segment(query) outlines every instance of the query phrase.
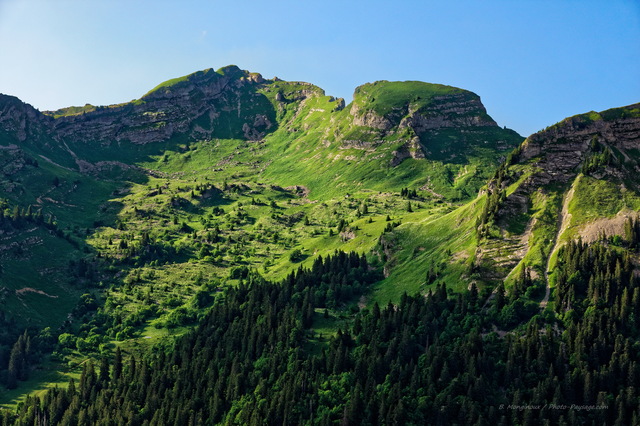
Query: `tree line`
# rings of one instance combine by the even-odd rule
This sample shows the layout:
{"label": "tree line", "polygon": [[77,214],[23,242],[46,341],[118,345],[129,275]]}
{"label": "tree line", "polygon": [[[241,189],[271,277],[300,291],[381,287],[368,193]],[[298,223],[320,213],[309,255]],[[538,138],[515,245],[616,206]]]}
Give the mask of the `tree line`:
{"label": "tree line", "polygon": [[[219,296],[198,328],[172,344],[166,344],[141,357],[126,356],[117,349],[113,359],[103,359],[99,366],[87,362],[79,382],[72,381],[67,389],[53,389],[41,397],[31,397],[14,413],[4,412],[4,424],[91,424],[180,425],[191,424],[362,424],[366,425],[405,424],[535,425],[542,424],[638,424],[640,411],[636,390],[640,381],[637,283],[630,264],[616,247],[571,243],[559,253],[555,315],[550,310],[509,324],[501,320],[505,307],[522,299],[523,294],[489,298],[489,290],[480,291],[474,286],[466,293],[453,293],[439,282],[425,295],[403,296],[399,303],[362,309],[328,338],[319,336],[313,328],[326,319],[323,313],[331,302],[338,306],[352,284],[351,298],[379,278],[362,256],[340,253],[315,261],[311,269],[300,269],[279,284],[269,282],[249,271],[238,286]],[[529,281],[525,270],[519,286],[526,287]]]}

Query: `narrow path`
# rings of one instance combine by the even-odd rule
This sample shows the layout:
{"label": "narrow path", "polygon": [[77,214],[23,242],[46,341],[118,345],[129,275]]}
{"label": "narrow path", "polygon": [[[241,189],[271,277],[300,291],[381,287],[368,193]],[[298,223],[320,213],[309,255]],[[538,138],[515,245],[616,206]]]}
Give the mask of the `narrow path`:
{"label": "narrow path", "polygon": [[546,284],[545,295],[540,304],[540,309],[543,310],[547,307],[550,295],[549,273],[551,256],[559,247],[559,237],[566,229],[568,227],[571,216],[568,212],[568,205],[573,197],[575,190],[574,190],[577,180],[576,178],[568,192],[564,195],[563,200],[561,213],[558,222],[557,230],[554,239],[552,248],[549,252],[547,258],[544,272],[545,284]]}
{"label": "narrow path", "polygon": [[546,269],[544,274],[546,283],[545,295],[541,302],[540,303],[540,309],[542,310],[546,309],[548,302],[550,294],[550,286],[549,282],[548,271],[549,262],[547,259],[547,264]]}
{"label": "narrow path", "polygon": [[70,171],[75,172],[76,170],[63,166],[57,163],[45,156],[40,154],[38,154],[39,156],[40,157],[46,161],[60,168]]}
{"label": "narrow path", "polygon": [[43,197],[47,196],[50,193],[56,188],[54,187],[52,187],[47,190],[47,191],[36,198],[36,203],[42,205],[43,203]]}

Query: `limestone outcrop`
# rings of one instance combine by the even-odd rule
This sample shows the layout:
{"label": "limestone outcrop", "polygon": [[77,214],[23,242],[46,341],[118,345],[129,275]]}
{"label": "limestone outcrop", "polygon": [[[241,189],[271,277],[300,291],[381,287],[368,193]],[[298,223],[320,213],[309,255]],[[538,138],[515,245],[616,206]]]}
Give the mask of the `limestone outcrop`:
{"label": "limestone outcrop", "polygon": [[[232,110],[238,110],[243,103],[259,102],[259,95],[250,90],[242,90],[246,86],[255,86],[263,83],[264,79],[258,74],[243,71],[233,65],[220,71],[207,70],[194,73],[175,83],[157,87],[139,100],[121,105],[102,107],[88,113],[58,117],[54,123],[54,130],[57,136],[64,139],[94,141],[109,143],[116,141],[129,141],[136,144],[145,144],[167,140],[175,134],[182,133],[196,132],[200,138],[210,136],[216,131],[219,118]],[[239,135],[248,135],[253,139],[260,137],[262,131],[271,126],[262,114],[254,114],[246,117],[246,122],[235,123],[234,131]]]}
{"label": "limestone outcrop", "polygon": [[640,117],[630,112],[640,110],[640,104],[636,104],[599,113],[592,112],[568,118],[559,123],[532,135],[523,143],[520,155],[521,161],[532,161],[534,165],[541,170],[528,181],[528,186],[539,186],[554,182],[564,183],[570,181],[578,174],[580,166],[591,152],[593,143],[597,143],[604,147],[613,148],[622,155],[628,158],[627,150],[640,150]]}

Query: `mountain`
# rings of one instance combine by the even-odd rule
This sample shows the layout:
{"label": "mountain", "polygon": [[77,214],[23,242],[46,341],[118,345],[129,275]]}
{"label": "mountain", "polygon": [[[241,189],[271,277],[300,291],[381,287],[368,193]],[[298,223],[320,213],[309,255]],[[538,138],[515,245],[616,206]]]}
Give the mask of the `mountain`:
{"label": "mountain", "polygon": [[[474,201],[463,205],[446,215],[404,224],[383,238],[383,245],[397,268],[391,271],[388,280],[395,282],[411,277],[414,282],[422,281],[425,269],[435,271],[440,278],[462,289],[471,281],[492,287],[503,281],[508,289],[525,269],[542,288],[549,283],[553,286],[554,274],[547,276],[554,269],[558,249],[570,241],[580,239],[585,242],[593,242],[603,237],[625,236],[624,229],[629,219],[637,218],[639,189],[638,184],[638,104],[597,113],[592,112],[569,118],[529,137],[509,155]],[[385,290],[385,296],[400,297],[404,288]],[[427,289],[424,285],[411,287],[414,291]]]}
{"label": "mountain", "polygon": [[552,268],[557,249],[566,242],[580,238],[583,242],[593,242],[604,236],[624,235],[624,223],[637,217],[640,189],[637,173],[640,168],[638,154],[640,130],[640,104],[600,112],[592,112],[571,117],[529,137],[513,154],[489,185],[489,198],[500,199],[488,212],[487,222],[494,222],[487,227],[487,234],[495,233],[507,237],[511,245],[515,240],[520,242],[510,259],[511,264],[519,262],[524,264],[540,277]]}
{"label": "mountain", "polygon": [[[260,75],[229,66],[216,71],[210,69],[162,83],[138,100],[108,107],[72,107],[41,114],[26,105],[10,105],[7,99],[2,121],[14,120],[4,128],[10,139],[25,142],[27,134],[43,134],[57,141],[59,155],[68,157],[61,165],[67,166],[72,158],[79,172],[94,170],[107,161],[121,161],[126,164],[138,162],[151,154],[159,154],[179,143],[216,139],[263,140],[271,145],[270,151],[280,148],[287,150],[284,160],[289,160],[294,154],[291,149],[344,154],[337,157],[349,161],[364,160],[384,154],[384,161],[375,161],[375,165],[387,169],[398,166],[407,158],[426,158],[439,162],[477,166],[474,160],[483,158],[483,149],[505,152],[521,139],[516,133],[499,128],[487,114],[477,95],[457,88],[418,82],[379,82],[362,86],[356,89],[353,103],[345,110],[344,100],[326,96],[321,89],[310,84],[263,79]],[[327,162],[325,158],[313,158],[318,163]],[[450,135],[452,129],[466,129]],[[338,161],[333,154],[329,162]]]}
{"label": "mountain", "polygon": [[[525,139],[494,122],[475,93],[454,87],[420,82],[375,82],[357,87],[350,105],[309,83],[273,80],[232,66],[195,73],[160,84],[139,99],[118,105],[71,107],[42,113],[13,97],[0,95],[1,239],[0,383],[11,390],[0,392],[0,399],[11,407],[24,400],[16,413],[3,412],[4,420],[94,423],[113,418],[119,423],[349,423],[481,424],[498,419],[505,424],[544,423],[634,423],[639,403],[627,390],[639,384],[637,350],[640,289],[636,268],[640,237],[640,104],[570,117]],[[67,389],[47,392],[43,403],[24,394],[56,385]],[[597,409],[532,409],[537,405],[602,407]]]}
{"label": "mountain", "polygon": [[[270,80],[230,65],[217,71],[209,69],[164,82],[136,101],[103,107],[88,105],[41,113],[10,95],[0,98],[5,178],[4,183],[8,209],[29,207],[57,226],[59,233],[47,229],[36,245],[24,232],[11,232],[13,242],[27,252],[55,244],[61,246],[51,264],[39,261],[41,255],[12,258],[5,268],[8,311],[20,315],[25,293],[11,293],[29,289],[38,300],[48,297],[69,299],[57,316],[52,317],[47,303],[28,303],[24,314],[34,320],[48,316],[57,324],[82,292],[65,277],[78,259],[94,264],[93,256],[105,253],[90,242],[107,235],[116,236],[108,230],[137,219],[127,216],[127,207],[146,211],[143,220],[157,230],[166,225],[153,221],[160,209],[131,205],[140,185],[167,185],[190,181],[184,174],[195,174],[197,185],[222,185],[224,181],[253,182],[253,186],[267,184],[304,194],[303,199],[325,201],[364,191],[399,191],[403,188],[415,188],[429,205],[462,200],[473,196],[495,169],[501,157],[522,140],[515,132],[501,128],[488,116],[477,95],[454,87],[417,82],[378,82],[356,88],[353,103],[345,107],[344,100],[326,96],[320,88],[307,83]],[[189,213],[173,200],[169,200],[168,210],[178,210],[178,216]],[[211,189],[206,189],[197,205],[211,204]],[[318,212],[327,225],[339,225],[336,207],[335,219]],[[313,251],[331,252],[315,241]],[[370,247],[377,237],[371,236],[362,248]],[[41,243],[52,238],[60,242]],[[291,267],[283,264],[281,273]],[[84,276],[71,281],[86,281]],[[99,273],[88,281],[100,279]],[[251,263],[259,268],[260,260]]]}

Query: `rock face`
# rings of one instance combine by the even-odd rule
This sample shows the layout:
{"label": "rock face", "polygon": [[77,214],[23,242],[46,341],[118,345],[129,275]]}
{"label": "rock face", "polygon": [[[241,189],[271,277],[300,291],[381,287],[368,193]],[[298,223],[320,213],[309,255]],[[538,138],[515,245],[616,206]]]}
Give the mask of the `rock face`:
{"label": "rock face", "polygon": [[487,113],[478,96],[472,92],[447,86],[418,82],[391,82],[382,81],[357,87],[354,97],[354,101],[350,111],[355,125],[373,128],[388,131],[395,127],[412,129],[418,134],[426,131],[447,128],[476,127],[494,127],[498,125]]}
{"label": "rock face", "polygon": [[50,120],[30,105],[23,103],[16,97],[0,94],[0,130],[12,135],[18,141],[23,142],[28,138],[32,138],[37,136],[43,132]]}
{"label": "rock face", "polygon": [[435,130],[445,128],[476,127],[497,127],[496,122],[492,118],[488,116],[485,108],[482,104],[479,97],[475,96],[470,98],[467,93],[444,96],[439,96],[434,98],[432,103],[422,110],[410,111],[408,115],[401,120],[400,127],[410,127],[418,134],[422,133],[428,130]]}
{"label": "rock face", "polygon": [[436,130],[446,128],[475,127],[497,127],[496,122],[486,114],[486,110],[477,96],[469,92],[464,93],[433,97],[431,102],[426,106],[406,104],[385,115],[381,115],[370,109],[366,109],[356,103],[353,104],[350,110],[355,125],[388,131],[396,127],[401,128],[411,128],[418,134],[431,130]]}
{"label": "rock face", "polygon": [[[531,136],[523,143],[520,155],[521,161],[533,160],[535,165],[540,168],[540,172],[535,174],[529,182],[529,186],[539,186],[547,184],[553,181],[561,183],[567,182],[575,177],[579,171],[579,167],[591,152],[592,143],[596,142],[603,146],[615,149],[628,158],[627,151],[640,149],[640,103],[607,111],[598,114],[593,112],[568,118],[559,123]],[[636,170],[640,171],[636,165]]]}
{"label": "rock face", "polygon": [[[244,89],[264,83],[264,79],[258,74],[252,74],[231,65],[216,72],[210,69],[192,74],[173,84],[161,85],[144,96],[140,100],[118,106],[106,107],[99,107],[94,111],[83,114],[56,118],[53,128],[57,136],[63,139],[106,142],[119,141],[129,141],[136,144],[145,144],[166,140],[175,134],[192,132],[197,133],[199,137],[210,137],[215,131],[218,118],[233,109],[239,109],[243,102],[259,102],[259,96],[253,91]],[[258,138],[263,135],[262,131],[271,127],[269,119],[263,113],[245,117],[246,121],[236,124],[236,132],[253,139]]]}
{"label": "rock face", "polygon": [[[52,118],[53,113],[43,114],[14,97],[0,94],[0,128],[18,141],[24,141],[44,132],[60,142],[75,142],[109,144],[115,142],[128,141],[135,144],[144,144],[163,141],[179,133],[190,133],[201,138],[213,136],[220,124],[231,130],[232,136],[256,139],[263,137],[265,131],[272,128],[273,122],[269,115],[269,102],[254,89],[266,81],[258,74],[249,73],[231,65],[218,71],[206,70],[160,85],[139,100],[123,104],[96,108],[92,111]],[[233,123],[229,119],[232,111],[236,111]],[[224,122],[220,123],[221,116]]]}
{"label": "rock face", "polygon": [[374,111],[361,109],[355,102],[350,109],[350,113],[353,117],[353,124],[359,126],[372,128],[384,131],[388,131],[392,129],[394,125],[392,121],[387,117],[378,115]]}
{"label": "rock face", "polygon": [[425,158],[424,152],[422,150],[419,141],[420,140],[416,137],[409,142],[401,146],[399,150],[393,151],[393,156],[391,160],[391,166],[394,167],[400,164],[404,160],[408,158],[412,158],[416,159]]}
{"label": "rock face", "polygon": [[[516,265],[529,268],[547,283],[547,295],[543,302],[547,303],[549,292],[549,272],[553,264],[553,254],[567,241],[581,238],[585,241],[595,241],[603,236],[621,235],[627,219],[638,215],[633,205],[625,201],[626,193],[635,198],[640,192],[640,103],[597,113],[591,112],[568,118],[527,138],[507,162],[500,167],[488,185],[487,205],[481,216],[497,226],[480,245],[476,254],[479,264],[489,265],[482,270],[499,271],[497,275],[486,274],[487,279],[514,279],[517,272]],[[508,253],[505,258],[498,253]],[[514,189],[509,194],[507,188]]]}
{"label": "rock face", "polygon": [[[382,81],[363,85],[356,89],[353,103],[349,111],[354,125],[370,129],[378,133],[380,138],[396,133],[408,142],[393,154],[392,165],[397,165],[407,158],[430,158],[440,160],[453,160],[467,149],[467,145],[476,145],[490,139],[495,141],[495,134],[486,137],[488,131],[502,131],[488,114],[479,97],[474,93],[453,87],[417,82],[392,82]],[[502,151],[510,148],[514,135],[505,130],[504,144],[492,147]],[[443,133],[453,129],[470,137],[457,137],[455,141],[443,140]],[[458,145],[453,147],[450,141]]]}
{"label": "rock face", "polygon": [[[640,103],[599,113],[592,112],[568,118],[559,123],[532,135],[525,140],[516,156],[519,164],[526,165],[534,170],[500,205],[498,215],[503,218],[513,217],[519,213],[526,213],[536,192],[540,190],[546,192],[558,187],[565,188],[578,177],[579,173],[584,172],[598,179],[603,179],[618,183],[622,187],[629,185],[635,186],[635,191],[640,191],[640,160],[637,155],[640,149]],[[504,189],[520,177],[517,171],[514,176],[502,182],[500,189]],[[566,200],[572,198],[573,190],[567,190]],[[495,190],[495,180],[489,183],[490,190]],[[590,169],[584,170],[587,164],[595,165]]]}

